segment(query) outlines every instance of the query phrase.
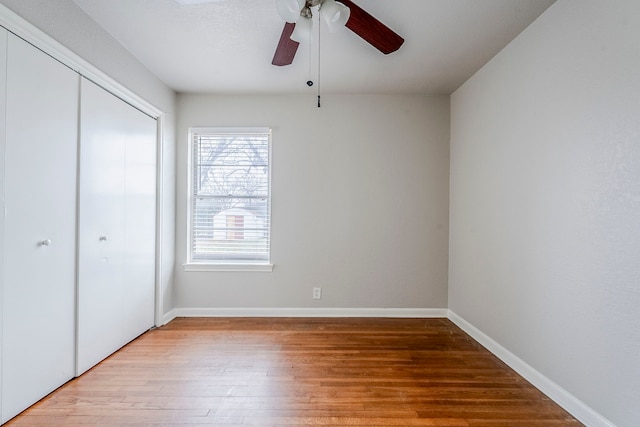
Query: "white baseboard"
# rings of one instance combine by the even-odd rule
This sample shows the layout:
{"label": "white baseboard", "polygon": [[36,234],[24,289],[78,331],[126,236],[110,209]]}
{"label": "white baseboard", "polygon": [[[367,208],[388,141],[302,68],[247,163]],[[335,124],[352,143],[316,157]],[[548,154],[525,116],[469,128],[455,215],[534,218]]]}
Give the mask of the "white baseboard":
{"label": "white baseboard", "polygon": [[499,358],[537,388],[580,421],[590,427],[616,427],[615,425],[560,386],[522,360],[454,312],[450,310],[448,312],[448,318],[465,332]]}
{"label": "white baseboard", "polygon": [[446,318],[448,314],[448,309],[430,308],[176,308],[167,313],[163,318],[165,324],[177,317],[375,317],[398,318]]}
{"label": "white baseboard", "polygon": [[155,326],[159,327],[165,325],[171,321],[178,317],[176,313],[176,309],[172,309],[161,317],[161,323]]}

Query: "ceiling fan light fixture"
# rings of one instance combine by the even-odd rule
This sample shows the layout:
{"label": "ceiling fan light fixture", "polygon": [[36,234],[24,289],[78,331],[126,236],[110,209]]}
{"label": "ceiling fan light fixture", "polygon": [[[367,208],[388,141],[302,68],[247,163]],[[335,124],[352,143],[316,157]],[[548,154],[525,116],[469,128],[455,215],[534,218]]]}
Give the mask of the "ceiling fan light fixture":
{"label": "ceiling fan light fixture", "polygon": [[321,5],[320,12],[331,32],[334,32],[345,26],[350,16],[350,9],[343,4],[334,0],[324,0]]}
{"label": "ceiling fan light fixture", "polygon": [[313,28],[312,19],[304,17],[301,17],[296,23],[295,27],[290,37],[290,39],[299,43],[310,43],[312,38],[312,34]]}
{"label": "ceiling fan light fixture", "polygon": [[276,5],[277,11],[281,18],[287,22],[292,23],[296,23],[300,17],[301,10],[305,7],[305,0],[276,0]]}

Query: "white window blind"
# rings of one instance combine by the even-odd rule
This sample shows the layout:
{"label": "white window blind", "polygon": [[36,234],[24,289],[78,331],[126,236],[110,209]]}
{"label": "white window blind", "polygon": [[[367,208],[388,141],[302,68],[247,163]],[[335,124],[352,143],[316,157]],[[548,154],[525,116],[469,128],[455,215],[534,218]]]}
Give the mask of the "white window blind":
{"label": "white window blind", "polygon": [[269,128],[220,129],[216,128],[192,128],[190,132],[192,159],[190,222],[190,261],[197,263],[207,262],[216,263],[268,263],[270,259],[270,158],[271,133]]}

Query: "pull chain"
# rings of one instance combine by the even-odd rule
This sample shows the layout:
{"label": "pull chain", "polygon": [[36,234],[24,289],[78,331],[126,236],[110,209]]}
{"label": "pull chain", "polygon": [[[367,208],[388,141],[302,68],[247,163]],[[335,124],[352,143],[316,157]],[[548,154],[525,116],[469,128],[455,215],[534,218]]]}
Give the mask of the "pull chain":
{"label": "pull chain", "polygon": [[317,107],[320,108],[321,106],[320,85],[321,81],[320,77],[321,63],[321,22],[320,15],[322,12],[321,7],[318,16],[318,63],[317,84],[318,82],[317,89]]}

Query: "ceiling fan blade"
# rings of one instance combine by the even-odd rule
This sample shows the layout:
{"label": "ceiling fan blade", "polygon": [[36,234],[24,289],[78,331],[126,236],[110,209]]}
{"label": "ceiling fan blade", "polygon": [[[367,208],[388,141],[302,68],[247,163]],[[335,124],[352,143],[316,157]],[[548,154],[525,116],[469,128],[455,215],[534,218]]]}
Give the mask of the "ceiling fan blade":
{"label": "ceiling fan blade", "polygon": [[272,65],[281,66],[290,65],[293,61],[299,45],[299,43],[290,39],[290,37],[295,27],[296,23],[285,23],[277,48],[272,61]]}
{"label": "ceiling fan blade", "polygon": [[377,19],[361,8],[350,0],[336,0],[350,8],[350,17],[346,24],[347,29],[348,28],[383,53],[388,54],[398,50],[404,42],[404,39]]}

